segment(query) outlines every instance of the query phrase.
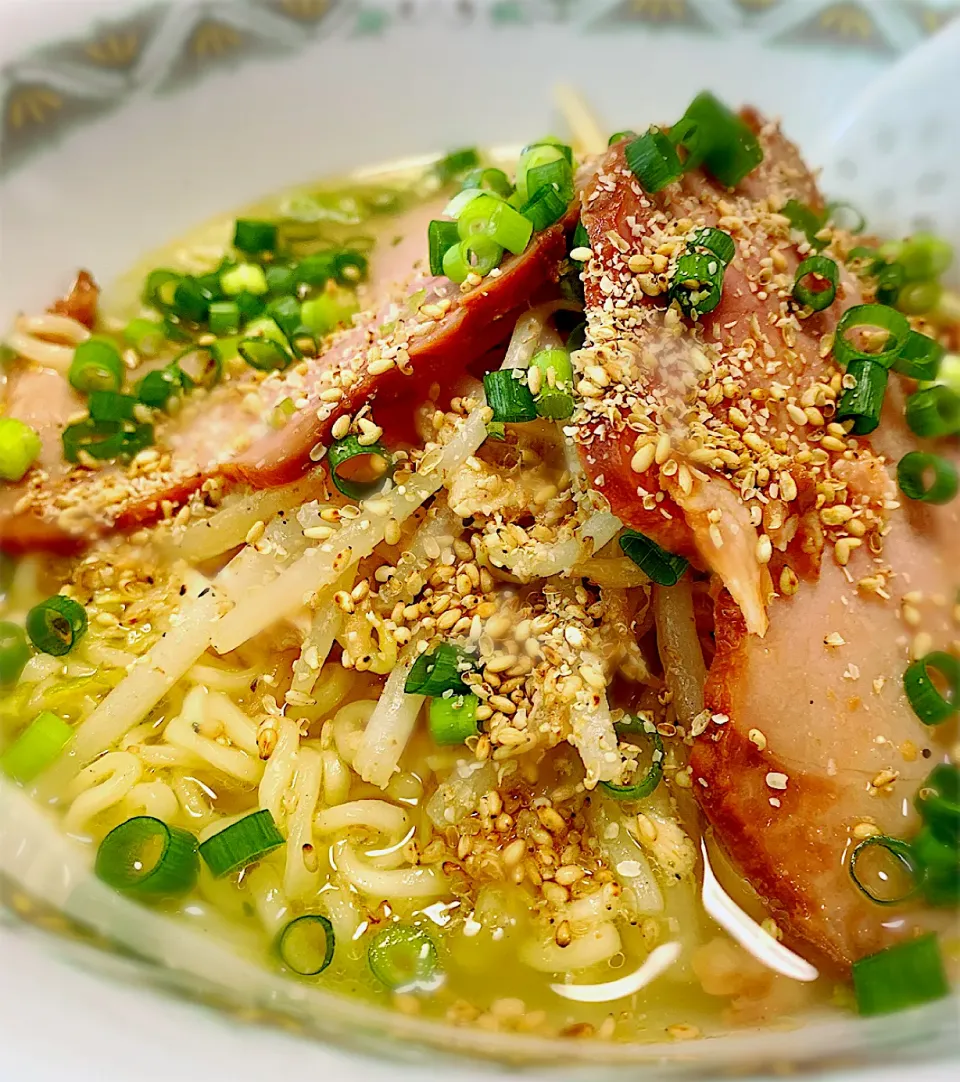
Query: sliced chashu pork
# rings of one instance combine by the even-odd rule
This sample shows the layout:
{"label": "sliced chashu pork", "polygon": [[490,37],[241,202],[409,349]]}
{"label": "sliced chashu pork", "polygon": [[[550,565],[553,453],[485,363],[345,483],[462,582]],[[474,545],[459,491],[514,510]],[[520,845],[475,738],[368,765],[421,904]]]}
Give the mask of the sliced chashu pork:
{"label": "sliced chashu pork", "polygon": [[695,744],[691,760],[695,792],[725,847],[786,932],[842,968],[909,932],[917,915],[910,907],[883,909],[865,899],[850,878],[847,860],[863,829],[872,827],[895,837],[910,837],[917,828],[911,800],[936,761],[942,760],[958,733],[954,722],[932,730],[919,723],[904,693],[902,679],[917,635],[926,637],[921,650],[955,648],[958,631],[953,615],[960,563],[960,512],[954,507],[892,510],[882,552],[876,559],[864,546],[854,552],[845,568],[826,556],[817,579],[800,581],[795,594],[771,600],[769,630],[764,638],[748,634],[736,603],[724,592],[716,605],[717,653],[707,681],[706,705],[723,724],[710,726]]}
{"label": "sliced chashu pork", "polygon": [[[303,475],[317,459],[336,419],[365,407],[387,431],[409,429],[414,406],[435,379],[446,383],[510,334],[518,312],[544,287],[555,281],[566,252],[566,233],[571,223],[569,217],[537,235],[522,255],[508,258],[500,270],[466,292],[446,278],[419,274],[385,303],[333,338],[321,356],[264,379],[252,371],[217,388],[206,397],[188,396],[180,413],[157,429],[157,460],[94,471],[79,468],[66,471],[56,453],[65,416],[52,413],[42,428],[53,435],[54,450],[43,454],[52,461],[31,472],[17,490],[8,490],[0,507],[0,547],[13,552],[40,548],[68,551],[111,528],[130,529],[170,514],[209,479],[218,478],[222,487],[243,483],[259,488],[281,484]],[[276,427],[277,407],[288,399],[295,411],[281,427]],[[421,253],[426,246],[426,220],[421,231]]]}
{"label": "sliced chashu pork", "polygon": [[[903,424],[900,384],[892,382],[883,424],[871,440],[852,441],[827,427],[842,377],[830,354],[830,336],[843,309],[862,300],[856,283],[844,276],[836,303],[822,315],[800,317],[789,299],[796,266],[807,249],[775,210],[791,197],[820,206],[816,188],[791,145],[750,116],[765,150],[765,162],[734,192],[725,191],[693,174],[654,197],[643,195],[615,147],[584,197],[584,216],[594,253],[585,275],[591,346],[577,358],[589,405],[578,426],[585,466],[623,521],[715,572],[724,585],[716,606],[717,655],[708,678],[707,704],[718,719],[695,744],[692,761],[694,788],[723,845],[792,938],[842,969],[904,931],[912,917],[867,903],[851,882],[846,863],[858,823],[904,836],[913,826],[908,807],[915,790],[956,734],[953,724],[932,733],[918,722],[904,696],[901,680],[917,632],[921,649],[955,645],[952,617],[959,555],[954,508],[899,507],[888,467],[916,443]],[[722,304],[696,326],[664,308],[662,273],[676,241],[707,224],[733,234],[738,252],[726,273]]]}
{"label": "sliced chashu pork", "polygon": [[[583,218],[594,252],[584,274],[590,345],[578,358],[586,411],[577,428],[585,467],[620,517],[664,546],[718,572],[740,605],[751,630],[763,633],[769,578],[758,557],[761,533],[802,553],[808,532],[800,526],[816,495],[810,463],[797,463],[799,435],[789,410],[814,397],[814,384],[839,377],[833,364],[821,356],[823,336],[834,330],[836,310],[800,321],[787,299],[800,258],[787,218],[774,212],[792,197],[817,206],[819,197],[795,150],[775,128],[763,127],[753,115],[747,118],[758,129],[765,154],[763,164],[732,193],[696,171],[654,196],[646,195],[626,165],[622,144],[609,151],[594,181],[583,193]],[[732,234],[738,251],[726,271],[722,302],[693,328],[665,303],[670,261],[695,227],[716,226]],[[839,306],[859,300],[856,284],[847,278],[841,286]],[[744,501],[740,492],[757,489],[760,498]],[[775,506],[762,515],[770,499]]]}

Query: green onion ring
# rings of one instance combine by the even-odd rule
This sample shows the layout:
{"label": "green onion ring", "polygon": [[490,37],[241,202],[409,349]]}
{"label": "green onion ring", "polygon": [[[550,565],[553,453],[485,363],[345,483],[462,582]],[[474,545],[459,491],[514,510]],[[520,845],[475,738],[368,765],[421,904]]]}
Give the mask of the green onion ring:
{"label": "green onion ring", "polygon": [[960,431],[960,397],[943,384],[938,384],[922,389],[909,396],[906,403],[905,415],[908,426],[916,435],[926,438],[936,438],[952,435]]}
{"label": "green onion ring", "polygon": [[663,777],[664,747],[660,736],[652,722],[650,728],[639,718],[631,718],[627,721],[619,723],[614,727],[619,734],[641,734],[649,738],[653,744],[650,768],[639,780],[630,785],[616,785],[609,782],[600,782],[600,786],[615,799],[620,801],[641,800],[652,794],[658,787]]}
{"label": "green onion ring", "polygon": [[[956,467],[949,461],[937,455],[914,451],[906,454],[900,461],[897,468],[897,479],[900,489],[908,498],[937,505],[947,503],[954,499],[958,491],[958,473]],[[928,486],[924,475],[933,470],[933,477]]]}
{"label": "green onion ring", "polygon": [[[836,328],[834,346],[834,358],[843,367],[847,367],[853,359],[868,360],[888,368],[892,365],[907,341],[911,328],[905,316],[888,306],[879,304],[865,304],[852,307],[843,314]],[[862,327],[875,327],[888,333],[887,340],[881,352],[869,352],[861,350],[848,339],[848,333]]]}
{"label": "green onion ring", "polygon": [[[905,691],[915,714],[925,725],[936,726],[948,721],[955,715],[960,704],[960,661],[949,653],[936,651],[910,663],[904,674],[903,681]],[[936,686],[930,674],[931,670],[936,671],[949,685],[948,696],[943,695]]]}
{"label": "green onion ring", "polygon": [[[330,920],[319,914],[304,914],[290,921],[280,932],[277,939],[276,948],[282,963],[299,976],[317,976],[329,966],[333,958],[335,946],[335,934]],[[323,937],[318,943],[318,935]]]}
{"label": "green onion ring", "polygon": [[[885,906],[900,904],[916,894],[922,883],[923,871],[915,857],[909,844],[902,840],[884,835],[878,834],[869,837],[859,843],[854,849],[849,860],[849,873],[858,889],[875,904]],[[901,866],[909,871],[913,882],[911,888],[904,894],[889,898],[885,898],[874,894],[858,875],[857,869],[860,860],[866,851],[878,847],[882,848],[899,862]]]}
{"label": "green onion ring", "polygon": [[[839,277],[839,269],[835,261],[826,256],[816,255],[806,259],[798,265],[792,294],[799,304],[816,312],[823,311],[835,301]],[[826,288],[812,288],[807,282],[807,278],[819,278],[827,283]]]}
{"label": "green onion ring", "polygon": [[65,656],[87,632],[88,620],[84,607],[71,598],[58,594],[49,598],[30,609],[26,616],[25,627],[30,640],[38,650],[52,656]]}
{"label": "green onion ring", "polygon": [[[360,443],[358,437],[351,435],[347,436],[333,442],[328,451],[327,458],[333,483],[342,494],[353,500],[362,500],[374,494],[382,488],[390,473],[392,462],[392,457],[385,447],[377,442],[365,445]],[[351,478],[348,473],[342,472],[342,467],[353,460],[359,460],[354,462],[354,467],[364,466],[372,476],[365,479]],[[375,462],[381,465],[380,472],[375,474]]]}

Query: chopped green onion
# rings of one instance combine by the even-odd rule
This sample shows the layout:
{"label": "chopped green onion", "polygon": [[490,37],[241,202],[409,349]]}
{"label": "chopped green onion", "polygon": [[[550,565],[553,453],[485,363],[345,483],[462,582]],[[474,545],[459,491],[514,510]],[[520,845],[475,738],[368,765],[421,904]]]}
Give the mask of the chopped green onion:
{"label": "chopped green onion", "polygon": [[779,212],[788,219],[792,227],[805,235],[810,246],[818,252],[826,246],[826,241],[818,239],[817,235],[824,225],[824,220],[814,212],[811,208],[795,199],[790,199]]}
{"label": "chopped green onion", "polygon": [[616,729],[619,734],[644,734],[652,743],[651,764],[648,770],[633,783],[626,785],[617,785],[607,782],[600,782],[601,787],[614,798],[621,801],[640,800],[652,794],[659,785],[663,777],[664,748],[660,736],[652,722],[647,723],[638,717],[617,724]]}
{"label": "chopped green onion", "polygon": [[38,434],[33,428],[17,418],[7,417],[0,419],[0,478],[11,483],[20,481],[39,456],[42,448],[42,442]]}
{"label": "chopped green onion", "polygon": [[816,255],[803,260],[797,270],[792,294],[799,304],[817,312],[822,311],[831,305],[835,299],[839,278],[839,270],[835,261],[822,255]]}
{"label": "chopped green onion", "polygon": [[435,219],[430,222],[428,229],[429,260],[431,274],[438,276],[443,274],[443,258],[447,251],[460,242],[460,237],[457,222]]}
{"label": "chopped green onion", "polygon": [[911,330],[893,365],[894,370],[911,378],[922,381],[931,381],[936,379],[945,351],[944,347],[927,335]]}
{"label": "chopped green onion", "polygon": [[[869,360],[888,368],[894,363],[907,341],[910,333],[909,323],[902,314],[885,305],[877,304],[862,304],[850,308],[843,314],[836,328],[833,352],[837,363],[846,368],[854,359]],[[848,337],[849,333],[864,328],[871,328],[878,332],[887,332],[882,347],[871,351],[860,348]]]}
{"label": "chopped green onion", "polygon": [[[912,662],[906,669],[903,680],[905,691],[915,714],[925,725],[935,726],[952,719],[960,705],[960,661],[946,652],[932,652]],[[935,682],[931,671],[947,686],[947,694],[942,693]]]}
{"label": "chopped green onion", "polygon": [[877,250],[864,246],[857,246],[851,250],[847,258],[848,264],[860,264],[853,268],[858,275],[874,275],[884,264]]}
{"label": "chopped green onion", "polygon": [[239,308],[242,321],[246,321],[253,320],[261,316],[265,308],[265,303],[264,299],[249,292],[243,292],[236,295],[233,299]]}
{"label": "chopped green onion", "polygon": [[[922,869],[914,856],[910,845],[900,839],[878,834],[867,838],[855,847],[850,857],[849,868],[850,875],[858,889],[876,905],[897,905],[912,897],[918,890],[923,876]],[[872,869],[869,864],[862,865],[863,859],[874,862]]]}
{"label": "chopped green onion", "polygon": [[163,349],[166,339],[165,330],[163,324],[146,318],[135,318],[128,323],[123,332],[125,341],[142,356],[147,358],[156,356]]}
{"label": "chopped green onion", "polygon": [[900,290],[896,300],[896,304],[899,310],[907,314],[918,315],[930,312],[937,307],[943,291],[942,285],[934,279],[912,282],[907,282]]}
{"label": "chopped green onion", "polygon": [[209,348],[215,355],[222,367],[228,362],[239,359],[238,345],[241,338],[240,336],[231,336],[227,338],[222,338],[210,344]]}
{"label": "chopped green onion", "polygon": [[445,275],[456,283],[463,283],[472,273],[483,277],[498,266],[503,256],[503,247],[490,237],[483,234],[475,234],[447,250],[443,258],[443,270]]}
{"label": "chopped green onion", "polygon": [[220,301],[211,303],[208,314],[208,321],[211,333],[220,336],[236,334],[239,330],[242,322],[240,308],[236,301]]}
{"label": "chopped green onion", "polygon": [[743,121],[708,91],[697,96],[687,109],[681,121],[671,133],[671,141],[684,147],[688,156],[683,168],[691,169],[701,166],[725,187],[734,187],[763,161],[763,152],[755,135]]}
{"label": "chopped green onion", "polygon": [[73,736],[73,729],[68,723],[50,711],[44,711],[38,715],[0,757],[0,768],[9,778],[22,784],[28,784],[47,769],[60,755]]}
{"label": "chopped green onion", "polygon": [[849,362],[847,374],[856,381],[854,387],[844,390],[837,407],[836,420],[841,423],[847,420],[853,420],[852,433],[863,436],[875,430],[879,422],[888,380],[888,367],[871,359],[854,359]]}
{"label": "chopped green onion", "polygon": [[439,965],[437,950],[431,938],[422,930],[412,925],[392,924],[376,934],[368,949],[368,963],[375,977],[388,988],[395,991],[431,988],[436,982]]}
{"label": "chopped green onion", "polygon": [[88,406],[91,420],[98,421],[117,422],[134,420],[136,407],[140,403],[137,397],[118,393],[114,391],[93,391],[88,400]]}
{"label": "chopped green onion", "polygon": [[222,374],[222,363],[218,355],[209,347],[193,347],[186,350],[177,357],[173,364],[179,375],[181,385],[189,392],[198,388],[210,389],[219,382]]}
{"label": "chopped green onion", "polygon": [[147,373],[138,383],[136,389],[136,395],[143,404],[151,408],[166,409],[171,398],[177,396],[182,390],[180,371],[173,366],[162,368]]}
{"label": "chopped green onion", "polygon": [[436,174],[441,184],[446,184],[480,165],[480,155],[476,148],[464,148],[450,153],[438,161],[435,167]]}
{"label": "chopped green onion", "polygon": [[18,625],[8,621],[1,621],[0,626],[0,686],[14,684],[19,678],[26,663],[30,656],[30,651],[25,633]]}
{"label": "chopped green onion", "polygon": [[428,727],[434,742],[440,745],[462,745],[468,737],[477,735],[478,729],[476,714],[479,703],[477,696],[471,693],[431,698],[428,709]]}
{"label": "chopped green onion", "polygon": [[952,867],[960,874],[960,853],[958,853],[958,839],[938,834],[933,827],[926,824],[911,844],[914,854],[919,862],[924,868],[936,870],[943,867]]}
{"label": "chopped green onion", "polygon": [[860,1015],[871,1016],[896,1012],[946,997],[950,990],[935,933],[931,933],[898,944],[854,962],[852,968],[853,984]]}
{"label": "chopped green onion", "polygon": [[573,151],[571,146],[563,142],[559,137],[548,135],[524,147],[521,153],[521,156],[537,148],[552,148],[557,151],[572,167],[573,163]]}
{"label": "chopped green onion", "polygon": [[533,223],[534,231],[539,232],[560,220],[568,210],[568,205],[552,187],[541,188],[538,194],[522,205],[521,213]]}
{"label": "chopped green onion", "polygon": [[627,144],[624,151],[626,162],[632,173],[636,176],[644,190],[654,195],[681,176],[683,168],[674,146],[669,137],[657,128],[651,127],[647,132]]}
{"label": "chopped green onion", "polygon": [[941,763],[936,765],[918,791],[914,801],[914,806],[926,824],[930,826],[937,836],[955,845],[960,841],[960,768],[953,764]]}
{"label": "chopped green onion", "polygon": [[297,286],[297,279],[296,268],[288,264],[274,263],[265,267],[264,271],[269,293],[273,295],[283,295],[292,294]]}
{"label": "chopped green onion", "polygon": [[330,251],[323,251],[312,254],[301,261],[296,268],[296,278],[298,283],[315,287],[322,287],[335,274],[335,253]]}
{"label": "chopped green onion", "polygon": [[456,695],[468,694],[469,690],[463,680],[464,675],[475,670],[476,664],[474,657],[460,648],[449,644],[441,644],[431,653],[421,654],[414,663],[406,679],[404,689],[406,693],[424,695],[436,698],[449,691]]}
{"label": "chopped green onion", "polygon": [[[270,372],[285,369],[293,358],[290,352],[286,337],[273,319],[259,319],[247,327],[248,338],[242,338],[237,344],[237,351],[250,367],[262,372]],[[254,334],[259,330],[261,335]]]}
{"label": "chopped green onion", "polygon": [[338,284],[345,287],[354,287],[360,282],[365,280],[368,274],[369,262],[364,254],[358,251],[349,249],[344,249],[335,253],[333,263],[333,275]]}
{"label": "chopped green onion", "polygon": [[570,389],[573,384],[574,375],[570,355],[566,349],[553,348],[539,351],[531,360],[530,365],[539,369],[543,375],[541,386],[547,384],[564,389]]}
{"label": "chopped green onion", "polygon": [[478,189],[464,189],[457,193],[447,204],[443,209],[442,213],[451,218],[458,220],[462,212],[474,201],[482,195],[491,193],[485,193]]}
{"label": "chopped green onion", "polygon": [[279,327],[288,341],[296,329],[302,325],[301,306],[297,299],[292,296],[283,296],[269,302],[266,308],[267,317],[272,318]]}
{"label": "chopped green onion", "polygon": [[956,906],[960,901],[960,840],[937,833],[935,829],[928,824],[912,842],[913,855],[923,869],[924,875],[922,887],[924,896],[928,903],[935,906]]}
{"label": "chopped green onion", "polygon": [[537,410],[533,397],[525,380],[515,378],[513,370],[500,370],[486,374],[483,380],[487,403],[493,411],[494,422],[518,423],[536,420]]}
{"label": "chopped green onion", "polygon": [[236,221],[233,244],[238,250],[250,254],[257,254],[275,250],[277,245],[278,228],[276,223],[271,221],[251,219],[239,219]]}
{"label": "chopped green onion", "polygon": [[338,287],[328,286],[319,295],[306,301],[302,304],[300,312],[302,323],[316,334],[323,335],[328,334],[339,326],[349,324],[354,314],[359,311],[359,304],[355,292]]}
{"label": "chopped green onion", "polygon": [[137,816],[122,822],[105,836],[98,849],[95,864],[95,873],[99,879],[117,891],[140,899],[157,899],[185,894],[195,886],[199,870],[197,838],[188,831],[170,826],[155,817]]}
{"label": "chopped green onion", "polygon": [[69,426],[62,433],[64,457],[71,462],[80,462],[82,454],[101,461],[131,458],[154,443],[154,427],[149,424],[131,425],[119,422],[97,421],[92,418]]}
{"label": "chopped green onion", "polygon": [[581,248],[590,248],[591,243],[589,234],[581,219],[577,223],[572,239],[571,246],[571,251]]}
{"label": "chopped green onion", "polygon": [[268,292],[269,288],[264,270],[259,265],[250,263],[243,263],[221,274],[220,282],[223,292],[229,296],[235,296],[245,292],[259,297]]}
{"label": "chopped green onion", "polygon": [[144,297],[146,303],[161,309],[166,309],[172,306],[176,287],[182,277],[180,273],[167,269],[160,268],[150,272],[145,282]]}
{"label": "chopped green onion", "polygon": [[898,301],[901,290],[905,282],[905,272],[900,264],[895,263],[891,264],[882,264],[876,271],[876,299],[878,303],[886,305],[895,305]]}
{"label": "chopped green onion", "polygon": [[[954,499],[958,491],[958,475],[956,467],[949,461],[937,455],[914,451],[906,454],[900,461],[897,468],[897,479],[900,489],[908,498],[939,505],[949,502]],[[933,476],[927,480],[931,471]]]}
{"label": "chopped green onion", "polygon": [[490,195],[481,195],[464,208],[458,219],[458,235],[464,241],[478,234],[489,236],[501,246],[516,255],[524,251],[532,235],[533,229],[531,221],[508,204]]}
{"label": "chopped green onion", "polygon": [[536,397],[536,404],[539,415],[550,420],[565,420],[570,418],[574,411],[576,403],[574,398],[570,393],[554,387],[544,386]]}
{"label": "chopped green onion", "polygon": [[209,838],[199,846],[199,853],[215,877],[219,878],[242,869],[259,860],[283,844],[284,839],[277,827],[269,809],[261,809],[233,823]]}
{"label": "chopped green onion", "polygon": [[495,168],[478,168],[467,174],[462,183],[462,190],[478,189],[482,191],[489,191],[504,198],[508,197],[513,194],[514,188],[507,176],[502,170]]}
{"label": "chopped green onion", "polygon": [[331,922],[324,916],[317,914],[305,914],[289,922],[281,931],[277,940],[277,950],[282,963],[299,976],[317,976],[331,964],[335,947],[335,935]]}
{"label": "chopped green onion", "polygon": [[542,191],[548,189],[555,191],[567,204],[574,196],[574,183],[572,167],[565,159],[561,158],[529,169],[526,176],[528,193],[528,199],[534,199]]}
{"label": "chopped green onion", "polygon": [[77,346],[68,373],[68,381],[79,393],[88,393],[94,390],[119,390],[123,383],[124,371],[123,361],[117,348],[110,340],[97,337],[92,337]]}
{"label": "chopped green onion", "polygon": [[694,231],[687,240],[688,249],[705,249],[720,258],[725,265],[730,263],[736,254],[736,247],[732,236],[724,231],[710,227],[704,227]]}
{"label": "chopped green onion", "polygon": [[51,656],[65,656],[86,633],[88,623],[86,612],[78,602],[63,595],[54,595],[30,609],[25,620],[26,631],[31,641],[38,650]]}
{"label": "chopped green onion", "polygon": [[953,248],[942,239],[928,233],[917,233],[904,241],[897,255],[897,261],[903,268],[907,281],[917,281],[936,278],[949,268],[953,258]]}
{"label": "chopped green onion", "polygon": [[608,147],[612,147],[617,143],[625,139],[632,139],[637,137],[637,133],[632,130],[628,129],[626,130],[618,131],[611,135],[608,141]]}
{"label": "chopped green onion", "polygon": [[518,161],[516,176],[516,196],[520,202],[530,202],[537,193],[536,190],[530,187],[528,183],[528,175],[530,171],[566,158],[567,163],[572,166],[572,155],[567,158],[563,148],[553,143],[543,142],[530,145],[523,150]]}
{"label": "chopped green onion", "polygon": [[350,499],[362,500],[378,491],[382,487],[390,473],[391,455],[380,443],[362,445],[354,434],[332,442],[327,455],[332,481],[339,491]]}
{"label": "chopped green onion", "polygon": [[954,434],[960,431],[960,397],[943,384],[936,384],[916,392],[908,397],[905,410],[907,424],[916,435],[927,438],[937,438]]}
{"label": "chopped green onion", "polygon": [[212,297],[209,291],[204,288],[196,278],[185,276],[180,279],[175,288],[171,307],[176,315],[193,323],[200,323],[206,318]]}
{"label": "chopped green onion", "polygon": [[688,251],[678,258],[670,284],[670,299],[677,302],[686,316],[695,319],[714,310],[721,301],[725,266],[724,262],[712,252],[708,254]]}
{"label": "chopped green onion", "polygon": [[[845,201],[835,201],[827,204],[826,220],[849,232],[857,234],[862,233],[866,228],[866,219],[858,209],[850,203]],[[844,226],[841,220],[842,215],[853,219]]]}
{"label": "chopped green onion", "polygon": [[575,404],[572,394],[573,384],[573,371],[569,353],[564,349],[549,349],[538,352],[532,359],[530,365],[539,369],[541,373],[540,389],[535,397],[536,408],[540,416],[556,420],[564,420],[572,415]]}
{"label": "chopped green onion", "polygon": [[657,584],[668,587],[676,585],[687,570],[688,561],[681,556],[669,553],[643,534],[633,530],[626,530],[621,534],[619,545],[624,554]]}

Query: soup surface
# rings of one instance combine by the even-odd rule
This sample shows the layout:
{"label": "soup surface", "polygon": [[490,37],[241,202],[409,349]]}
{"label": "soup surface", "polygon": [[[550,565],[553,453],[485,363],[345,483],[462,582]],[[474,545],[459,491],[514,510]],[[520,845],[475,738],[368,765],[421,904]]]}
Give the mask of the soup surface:
{"label": "soup surface", "polygon": [[525,1033],[627,1040],[683,1039],[800,1015],[816,1006],[878,1014],[946,995],[958,888],[956,437],[960,424],[956,322],[939,282],[950,251],[933,236],[879,246],[845,208],[826,208],[797,153],[774,126],[700,96],[673,132],[540,141],[506,161],[463,150],[442,160],[273,196],[150,255],[103,297],[86,274],[48,314],[21,317],[7,338],[4,417],[0,419],[0,543],[4,549],[0,743],[4,773],[43,802],[109,885],[297,979],[452,1022]]}

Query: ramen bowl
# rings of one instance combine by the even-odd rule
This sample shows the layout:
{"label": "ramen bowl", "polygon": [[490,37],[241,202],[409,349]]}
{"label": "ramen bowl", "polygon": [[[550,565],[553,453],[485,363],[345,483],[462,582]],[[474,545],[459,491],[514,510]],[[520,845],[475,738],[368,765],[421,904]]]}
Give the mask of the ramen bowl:
{"label": "ramen bowl", "polygon": [[[947,15],[933,4],[789,4],[775,0],[666,0],[405,3],[302,0],[67,4],[39,2],[0,5],[3,116],[0,148],[1,320],[5,327],[20,311],[41,310],[64,289],[77,267],[89,267],[106,284],[148,253],[210,218],[277,190],[386,163],[417,164],[460,145],[521,146],[533,133],[561,126],[552,88],[571,83],[612,131],[676,114],[705,85],[729,102],[752,102],[782,122],[816,165],[843,108],[938,28]],[[429,1070],[502,1065],[559,1077],[707,1077],[943,1060],[957,1053],[957,1007],[954,999],[886,1019],[860,1020],[823,1010],[788,1027],[737,1030],[703,1040],[618,1043],[541,1037],[463,1028],[391,1010],[290,980],[237,957],[214,939],[112,893],[91,874],[90,862],[18,788],[0,779],[0,869],[8,937],[16,937],[17,956],[46,970],[49,954],[128,986],[145,986],[214,1008],[233,1025],[278,1026],[349,1050],[409,1062],[421,1078]],[[148,1031],[156,1015],[181,1008],[131,989],[128,1027]],[[233,1078],[244,1067],[229,1052],[220,1067]],[[111,994],[92,984],[92,997]]]}

